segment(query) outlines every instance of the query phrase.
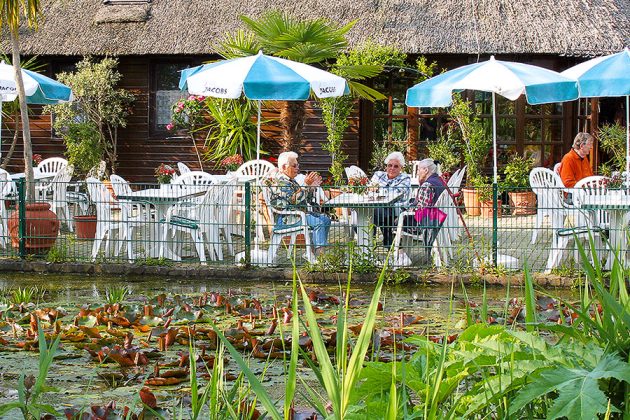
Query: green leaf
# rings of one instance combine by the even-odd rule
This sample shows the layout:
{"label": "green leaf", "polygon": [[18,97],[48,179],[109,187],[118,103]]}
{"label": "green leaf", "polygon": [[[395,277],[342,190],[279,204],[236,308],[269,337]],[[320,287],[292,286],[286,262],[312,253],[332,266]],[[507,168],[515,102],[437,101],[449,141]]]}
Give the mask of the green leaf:
{"label": "green leaf", "polygon": [[561,417],[566,417],[570,419],[595,419],[599,413],[605,413],[608,407],[608,399],[599,387],[598,380],[612,378],[622,381],[630,382],[630,365],[622,360],[615,354],[606,354],[592,371],[581,368],[570,369],[562,366],[543,371],[539,378],[535,378],[531,383],[524,387],[512,403],[510,410],[510,415],[514,415],[527,404],[553,391],[557,391],[558,395],[548,413],[548,418],[553,419]]}

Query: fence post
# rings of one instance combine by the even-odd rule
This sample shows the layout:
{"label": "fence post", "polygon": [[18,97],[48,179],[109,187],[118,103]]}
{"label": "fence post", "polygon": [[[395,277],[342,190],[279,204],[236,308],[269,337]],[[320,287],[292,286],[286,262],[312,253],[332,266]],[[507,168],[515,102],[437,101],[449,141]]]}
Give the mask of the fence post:
{"label": "fence post", "polygon": [[25,190],[25,178],[21,178],[17,180],[18,200],[18,222],[19,254],[20,258],[25,258],[26,254],[26,213]]}
{"label": "fence post", "polygon": [[495,267],[497,266],[498,252],[498,185],[495,181],[493,184],[493,220],[492,243],[492,254],[493,266]]}
{"label": "fence post", "polygon": [[245,183],[245,197],[244,201],[245,209],[245,233],[244,231],[245,239],[245,266],[249,267],[251,263],[251,185],[249,181]]}

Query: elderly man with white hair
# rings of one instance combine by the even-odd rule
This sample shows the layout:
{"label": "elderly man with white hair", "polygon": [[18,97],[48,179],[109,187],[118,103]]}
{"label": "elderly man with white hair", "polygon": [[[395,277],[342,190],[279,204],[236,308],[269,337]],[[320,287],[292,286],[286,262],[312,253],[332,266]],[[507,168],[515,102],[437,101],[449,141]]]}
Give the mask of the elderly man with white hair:
{"label": "elderly man with white hair", "polygon": [[[322,213],[316,198],[317,187],[321,185],[322,177],[316,172],[310,172],[304,178],[303,182],[304,186],[300,186],[295,179],[299,172],[298,154],[290,151],[281,153],[278,157],[278,173],[269,181],[269,197],[271,206],[281,209],[298,209],[306,212],[306,222],[312,230],[312,242],[315,256],[319,255],[327,244],[331,221],[329,217]],[[299,217],[291,215],[284,215],[276,220],[276,226],[290,225],[299,222]]]}
{"label": "elderly man with white hair", "polygon": [[380,207],[375,209],[374,214],[374,224],[381,229],[383,236],[383,246],[390,247],[394,239],[393,228],[396,224],[396,220],[401,211],[402,205],[407,202],[411,184],[410,176],[406,173],[402,172],[405,165],[405,160],[403,154],[399,152],[391,152],[385,159],[386,171],[376,171],[371,180],[372,185],[377,185],[391,194],[402,194],[402,197],[394,207]]}

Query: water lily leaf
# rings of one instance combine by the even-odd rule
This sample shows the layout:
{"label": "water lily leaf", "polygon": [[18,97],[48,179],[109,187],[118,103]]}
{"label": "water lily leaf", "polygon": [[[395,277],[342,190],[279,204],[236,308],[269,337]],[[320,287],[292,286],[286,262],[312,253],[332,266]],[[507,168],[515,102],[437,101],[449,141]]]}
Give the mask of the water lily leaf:
{"label": "water lily leaf", "polygon": [[81,316],[77,318],[77,323],[76,325],[90,328],[94,327],[97,323],[97,319],[95,316],[91,315],[87,315],[85,316]]}
{"label": "water lily leaf", "polygon": [[162,318],[158,317],[148,316],[144,316],[139,320],[139,324],[142,325],[151,327],[155,327],[159,325],[165,321]]}

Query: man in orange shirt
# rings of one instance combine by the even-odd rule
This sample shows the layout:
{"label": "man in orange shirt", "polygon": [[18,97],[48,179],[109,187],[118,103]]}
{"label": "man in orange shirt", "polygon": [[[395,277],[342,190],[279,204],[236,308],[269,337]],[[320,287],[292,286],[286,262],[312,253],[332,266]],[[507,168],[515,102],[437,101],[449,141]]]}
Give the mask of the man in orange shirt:
{"label": "man in orange shirt", "polygon": [[560,175],[563,183],[566,188],[573,188],[578,181],[589,176],[593,176],[593,172],[588,157],[593,145],[594,138],[588,133],[582,132],[577,134],[574,139],[572,148],[569,152],[565,154],[561,162]]}

